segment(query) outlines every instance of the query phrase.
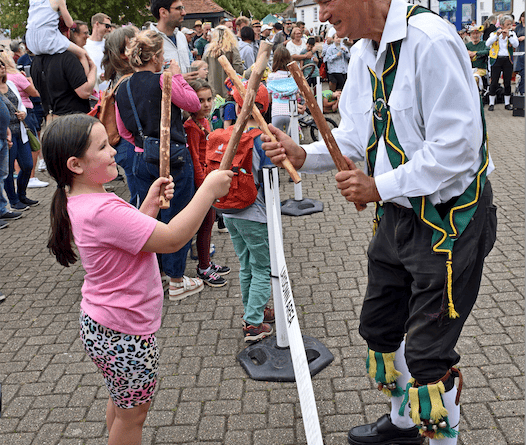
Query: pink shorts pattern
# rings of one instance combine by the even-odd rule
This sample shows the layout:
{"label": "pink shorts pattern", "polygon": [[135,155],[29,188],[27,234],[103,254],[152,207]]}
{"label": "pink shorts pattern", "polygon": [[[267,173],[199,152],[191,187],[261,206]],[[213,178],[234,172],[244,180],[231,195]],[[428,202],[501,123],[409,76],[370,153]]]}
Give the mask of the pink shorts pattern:
{"label": "pink shorts pattern", "polygon": [[129,409],[148,402],[152,400],[156,385],[159,368],[159,351],[155,334],[143,335],[131,335],[118,332],[105,327],[93,320],[85,313],[81,311],[79,320],[80,324],[80,336],[87,354],[101,371],[113,402],[118,408]]}

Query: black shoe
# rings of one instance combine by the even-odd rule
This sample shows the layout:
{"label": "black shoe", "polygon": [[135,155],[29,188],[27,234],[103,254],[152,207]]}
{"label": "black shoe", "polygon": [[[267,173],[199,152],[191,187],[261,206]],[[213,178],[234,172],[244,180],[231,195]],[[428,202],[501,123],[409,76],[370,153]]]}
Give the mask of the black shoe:
{"label": "black shoe", "polygon": [[0,216],[0,220],[16,220],[22,217],[22,213],[20,212],[11,211],[7,211],[1,215]]}
{"label": "black shoe", "polygon": [[29,207],[29,206],[19,201],[19,202],[14,205],[12,204],[9,206],[13,209],[19,211],[24,211],[30,208]]}
{"label": "black shoe", "polygon": [[402,445],[419,445],[423,443],[425,438],[419,434],[419,430],[416,426],[406,429],[399,428],[392,423],[389,414],[385,414],[374,423],[355,427],[350,430],[348,434],[348,443],[352,445],[367,445],[371,444],[378,445],[389,445],[393,444]]}
{"label": "black shoe", "polygon": [[494,105],[489,105],[488,110],[489,111],[494,111]]}
{"label": "black shoe", "polygon": [[508,110],[513,110],[513,106],[510,104],[506,105],[505,104],[505,109]]}
{"label": "black shoe", "polygon": [[31,207],[39,204],[39,201],[37,200],[32,200],[26,197],[24,198],[20,198],[20,202],[21,202],[26,205]]}

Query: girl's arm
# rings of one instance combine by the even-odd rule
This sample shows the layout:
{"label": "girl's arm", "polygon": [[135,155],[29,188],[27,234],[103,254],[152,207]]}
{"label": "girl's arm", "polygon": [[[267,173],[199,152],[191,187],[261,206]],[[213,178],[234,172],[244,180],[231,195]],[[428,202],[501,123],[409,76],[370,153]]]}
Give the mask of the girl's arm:
{"label": "girl's arm", "polygon": [[31,97],[40,97],[39,93],[36,88],[35,88],[31,78],[27,78],[30,84],[23,90]]}
{"label": "girl's arm", "polygon": [[205,216],[216,199],[226,195],[228,193],[231,181],[234,174],[231,170],[215,171],[210,173],[206,178],[203,184],[197,191],[190,203],[167,224],[158,222],[152,234],[142,249],[143,251],[161,253],[171,253],[180,250],[193,236],[199,229]]}
{"label": "girl's arm", "polygon": [[[196,188],[200,187],[204,181],[206,176],[202,168],[199,157],[199,149],[201,137],[204,137],[201,130],[200,130],[190,123],[186,124],[186,122],[184,126],[187,137],[187,144],[191,155],[194,168],[194,181]],[[191,117],[189,120],[191,121]]]}
{"label": "girl's arm", "polygon": [[117,127],[119,135],[129,142],[135,146],[135,139],[133,135],[125,126],[125,125],[120,116],[119,110],[117,104],[115,102],[116,118]]}
{"label": "girl's arm", "polygon": [[60,12],[62,16],[67,27],[70,28],[72,27],[74,22],[67,8],[65,0],[58,0],[58,9]]}
{"label": "girl's arm", "polygon": [[[182,109],[191,113],[196,113],[202,108],[198,97],[195,91],[188,84],[181,74],[172,75],[172,89],[171,100],[173,104]],[[160,87],[163,87],[163,77],[161,74],[160,79]]]}

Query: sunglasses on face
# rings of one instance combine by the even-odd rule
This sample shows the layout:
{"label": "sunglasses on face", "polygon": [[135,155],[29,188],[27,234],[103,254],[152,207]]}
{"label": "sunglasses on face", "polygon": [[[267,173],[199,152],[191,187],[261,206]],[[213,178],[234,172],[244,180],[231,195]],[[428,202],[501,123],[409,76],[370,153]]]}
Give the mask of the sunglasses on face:
{"label": "sunglasses on face", "polygon": [[180,11],[186,10],[185,9],[184,5],[180,5],[178,6],[169,8],[171,9],[169,10],[174,9]]}
{"label": "sunglasses on face", "polygon": [[111,29],[112,25],[110,24],[105,23],[101,23],[99,22],[100,25],[104,25],[106,28],[107,29]]}

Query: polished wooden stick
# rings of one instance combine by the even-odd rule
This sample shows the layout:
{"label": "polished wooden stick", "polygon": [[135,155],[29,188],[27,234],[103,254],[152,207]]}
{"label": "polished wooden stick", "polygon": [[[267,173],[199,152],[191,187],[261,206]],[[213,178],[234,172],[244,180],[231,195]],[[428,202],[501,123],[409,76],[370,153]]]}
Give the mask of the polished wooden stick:
{"label": "polished wooden stick", "polygon": [[[346,162],[325,119],[322,111],[319,107],[317,102],[300,68],[296,62],[290,62],[287,66],[293,77],[302,95],[305,99],[307,105],[311,112],[313,118],[324,141],[338,171],[345,171],[350,169]],[[366,205],[361,203],[355,203],[357,210],[360,211],[366,208]]]}
{"label": "polished wooden stick", "polygon": [[269,58],[271,45],[264,45],[263,51],[260,47],[257,60],[252,68],[252,72],[248,84],[242,108],[234,126],[233,132],[223,156],[219,169],[224,170],[230,169],[240,141],[248,121],[252,114],[258,89]]}
{"label": "polished wooden stick", "polygon": [[[245,99],[245,89],[241,80],[226,57],[223,55],[218,58],[218,60],[227,75],[232,81],[234,85],[238,90],[243,99]],[[271,142],[277,142],[276,138],[270,131],[267,123],[256,105],[253,105],[252,114],[258,125],[263,132],[265,134],[271,138]],[[282,163],[283,166],[295,183],[301,182],[301,178],[296,170],[288,159],[285,159]],[[261,45],[271,45],[266,42],[261,42]]]}
{"label": "polished wooden stick", "polygon": [[[163,82],[161,106],[160,139],[160,143],[159,147],[160,153],[160,177],[169,177],[170,173],[170,141],[171,107],[172,75],[170,71],[163,71]],[[165,184],[162,184],[160,192],[160,209],[168,209],[171,203],[164,197]]]}

